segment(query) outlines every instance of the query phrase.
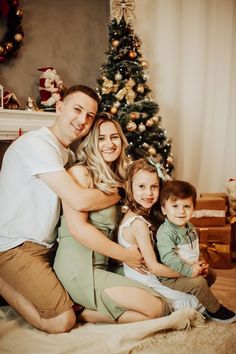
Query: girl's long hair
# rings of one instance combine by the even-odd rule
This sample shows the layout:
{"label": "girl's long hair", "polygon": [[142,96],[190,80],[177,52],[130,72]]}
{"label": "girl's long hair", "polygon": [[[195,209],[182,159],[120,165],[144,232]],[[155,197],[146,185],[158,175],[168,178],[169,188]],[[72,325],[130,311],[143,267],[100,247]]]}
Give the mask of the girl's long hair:
{"label": "girl's long hair", "polygon": [[[108,194],[113,193],[112,188],[120,186],[125,182],[126,178],[127,168],[128,162],[128,158],[125,152],[128,144],[121,127],[119,123],[115,120],[111,118],[109,114],[105,113],[101,113],[96,116],[94,124],[87,136],[83,139],[79,146],[76,154],[78,159],[77,163],[81,164],[86,166],[92,175],[94,187],[99,189],[104,192]],[[104,160],[100,152],[98,147],[99,141],[100,125],[105,122],[112,122],[115,126],[117,130],[121,140],[121,152],[117,160],[116,160],[109,166]]]}
{"label": "girl's long hair", "polygon": [[160,191],[162,187],[162,180],[158,176],[156,168],[149,163],[145,158],[143,158],[138,160],[134,161],[129,165],[127,175],[126,189],[127,193],[127,205],[131,211],[139,215],[141,215],[148,221],[152,224],[153,231],[157,230],[162,222],[164,221],[164,217],[161,211],[160,203],[158,197],[158,201],[151,208],[150,212],[135,201],[132,190],[133,179],[135,174],[140,170],[147,171],[151,173],[155,172],[159,180],[159,194],[160,196]]}

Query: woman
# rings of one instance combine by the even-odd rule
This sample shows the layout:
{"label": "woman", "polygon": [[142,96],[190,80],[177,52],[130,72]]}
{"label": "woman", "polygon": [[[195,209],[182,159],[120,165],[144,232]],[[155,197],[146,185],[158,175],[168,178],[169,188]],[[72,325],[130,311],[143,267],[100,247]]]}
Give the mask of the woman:
{"label": "woman", "polygon": [[[81,304],[85,309],[79,318],[87,322],[125,323],[157,318],[170,313],[170,308],[167,302],[156,292],[146,286],[117,274],[108,271],[108,257],[121,260],[117,252],[123,248],[114,242],[111,247],[98,253],[92,251],[94,246],[92,242],[88,248],[81,244],[84,237],[88,237],[92,226],[95,233],[95,228],[111,239],[112,233],[117,223],[119,214],[117,205],[95,212],[79,212],[63,203],[64,214],[59,232],[58,248],[54,263],[54,269],[62,284],[66,288],[74,302]],[[116,187],[123,186],[126,176],[126,170],[128,162],[125,153],[127,142],[119,124],[104,112],[98,116],[92,129],[80,145],[78,155],[79,162],[70,169],[70,173],[79,184],[85,188],[97,188],[108,194]]]}

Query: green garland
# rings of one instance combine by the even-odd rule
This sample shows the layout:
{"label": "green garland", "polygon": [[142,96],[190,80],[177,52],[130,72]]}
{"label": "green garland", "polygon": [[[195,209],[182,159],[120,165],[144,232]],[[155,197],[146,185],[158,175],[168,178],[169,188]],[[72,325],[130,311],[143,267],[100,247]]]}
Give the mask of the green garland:
{"label": "green garland", "polygon": [[23,29],[21,25],[23,14],[23,10],[19,8],[19,0],[0,0],[0,18],[5,19],[6,23],[6,31],[3,38],[0,42],[0,63],[3,63],[12,58],[14,58],[17,56],[17,52],[22,43],[24,35]]}

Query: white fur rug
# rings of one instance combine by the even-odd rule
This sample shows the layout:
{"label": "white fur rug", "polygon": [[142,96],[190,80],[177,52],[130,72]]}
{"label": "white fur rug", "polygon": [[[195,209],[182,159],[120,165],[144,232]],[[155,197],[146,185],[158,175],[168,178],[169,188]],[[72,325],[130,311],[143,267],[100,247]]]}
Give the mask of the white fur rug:
{"label": "white fur rug", "polygon": [[226,325],[219,325],[212,322],[205,322],[197,312],[191,309],[185,309],[177,311],[168,316],[158,319],[129,324],[119,325],[84,325],[74,329],[68,333],[50,335],[33,328],[28,324],[11,308],[7,306],[0,308],[0,354],[12,353],[21,354],[93,354],[134,354],[143,353],[150,354],[154,353],[163,354],[236,354],[236,324]]}
{"label": "white fur rug", "polygon": [[141,343],[129,353],[136,354],[140,353],[145,354],[171,354],[169,353],[178,354],[236,354],[236,323],[225,325],[216,323],[211,321],[206,321],[206,327],[194,328],[188,331],[164,331],[160,332],[153,337],[142,343]]}

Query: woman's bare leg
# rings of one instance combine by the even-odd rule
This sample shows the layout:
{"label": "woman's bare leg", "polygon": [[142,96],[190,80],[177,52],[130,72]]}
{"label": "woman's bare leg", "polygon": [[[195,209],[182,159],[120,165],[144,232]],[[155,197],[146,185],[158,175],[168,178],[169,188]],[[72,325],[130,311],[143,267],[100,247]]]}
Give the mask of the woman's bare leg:
{"label": "woman's bare leg", "polygon": [[118,321],[113,320],[108,316],[104,315],[97,311],[86,309],[80,314],[78,318],[80,322],[97,323],[128,323],[135,322],[161,317],[163,312],[163,303],[161,299],[147,292],[143,289],[132,287],[116,287],[110,288],[104,290],[111,298],[123,307],[129,309],[123,313],[117,320]]}
{"label": "woman's bare leg", "polygon": [[53,318],[48,319],[42,318],[37,310],[31,302],[29,301],[15,289],[4,281],[1,277],[0,280],[0,294],[8,303],[11,306],[30,324],[34,327],[43,331],[50,333],[60,333],[67,332],[72,329],[76,321],[76,317],[74,312],[72,308],[57,316]]}
{"label": "woman's bare leg", "polygon": [[123,313],[117,320],[118,323],[125,323],[141,321],[149,319],[158,318],[163,315],[163,302],[161,298],[156,297],[143,289],[132,287],[115,287],[111,288],[108,288],[104,290],[112,299],[123,307],[129,309]]}

